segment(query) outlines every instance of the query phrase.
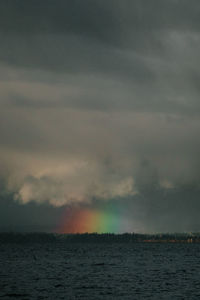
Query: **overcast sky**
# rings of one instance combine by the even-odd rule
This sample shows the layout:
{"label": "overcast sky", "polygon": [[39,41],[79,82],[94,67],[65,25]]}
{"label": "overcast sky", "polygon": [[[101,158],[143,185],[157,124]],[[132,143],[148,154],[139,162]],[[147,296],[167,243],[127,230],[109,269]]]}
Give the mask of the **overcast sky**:
{"label": "overcast sky", "polygon": [[177,231],[200,231],[199,211],[200,207],[200,137],[200,0],[150,0],[39,0],[0,0],[0,174],[1,186],[0,205],[0,229],[5,230],[53,230],[66,207],[84,207],[105,209],[118,207],[127,217],[133,226],[130,230],[142,232]]}

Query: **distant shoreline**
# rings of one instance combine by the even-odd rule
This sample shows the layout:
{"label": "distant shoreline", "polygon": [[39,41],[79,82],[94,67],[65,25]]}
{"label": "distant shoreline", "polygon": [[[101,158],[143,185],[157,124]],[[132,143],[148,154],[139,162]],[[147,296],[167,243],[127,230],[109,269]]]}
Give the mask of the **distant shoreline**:
{"label": "distant shoreline", "polygon": [[22,242],[82,242],[80,243],[89,242],[121,242],[144,243],[200,243],[200,233],[180,233],[168,234],[164,233],[156,234],[150,234],[128,233],[119,234],[109,233],[88,233],[66,234],[50,233],[32,232],[28,233],[12,232],[0,232],[0,243],[11,242],[17,242],[15,243]]}

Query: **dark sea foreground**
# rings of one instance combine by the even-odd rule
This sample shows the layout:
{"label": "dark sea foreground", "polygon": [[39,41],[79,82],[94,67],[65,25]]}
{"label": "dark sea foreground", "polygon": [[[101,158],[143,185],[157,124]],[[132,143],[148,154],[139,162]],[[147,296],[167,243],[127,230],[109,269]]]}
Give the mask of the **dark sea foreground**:
{"label": "dark sea foreground", "polygon": [[200,244],[196,243],[154,243],[130,242],[126,241],[122,242],[111,241],[93,242],[92,243],[89,238],[83,242],[64,239],[40,240],[1,241],[0,250],[0,299],[102,299],[200,299]]}

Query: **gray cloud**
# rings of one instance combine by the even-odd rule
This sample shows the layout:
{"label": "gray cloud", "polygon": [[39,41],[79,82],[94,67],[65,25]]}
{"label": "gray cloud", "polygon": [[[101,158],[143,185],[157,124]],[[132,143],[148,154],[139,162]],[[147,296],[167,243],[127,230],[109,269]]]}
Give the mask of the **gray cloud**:
{"label": "gray cloud", "polygon": [[22,214],[31,207],[41,212],[48,207],[49,215],[55,220],[62,207],[75,205],[95,207],[111,204],[125,209],[130,220],[135,220],[136,230],[197,230],[199,225],[198,218],[195,212],[198,208],[199,182],[199,135],[200,127],[199,82],[200,74],[198,66],[200,45],[199,25],[199,1],[168,1],[164,3],[157,1],[63,1],[7,1],[0,2],[0,144],[0,174],[9,195],[8,201],[2,196],[1,204],[5,212],[8,203],[12,203],[9,215],[15,210]]}

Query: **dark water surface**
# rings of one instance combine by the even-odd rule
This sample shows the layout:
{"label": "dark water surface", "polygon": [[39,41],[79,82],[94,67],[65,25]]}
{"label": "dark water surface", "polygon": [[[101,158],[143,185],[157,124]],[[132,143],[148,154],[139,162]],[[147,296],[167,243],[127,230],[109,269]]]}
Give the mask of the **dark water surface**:
{"label": "dark water surface", "polygon": [[6,299],[123,299],[200,299],[200,244],[122,243],[71,243],[67,242],[51,243],[23,243],[19,244],[11,243],[0,244],[0,299]]}

